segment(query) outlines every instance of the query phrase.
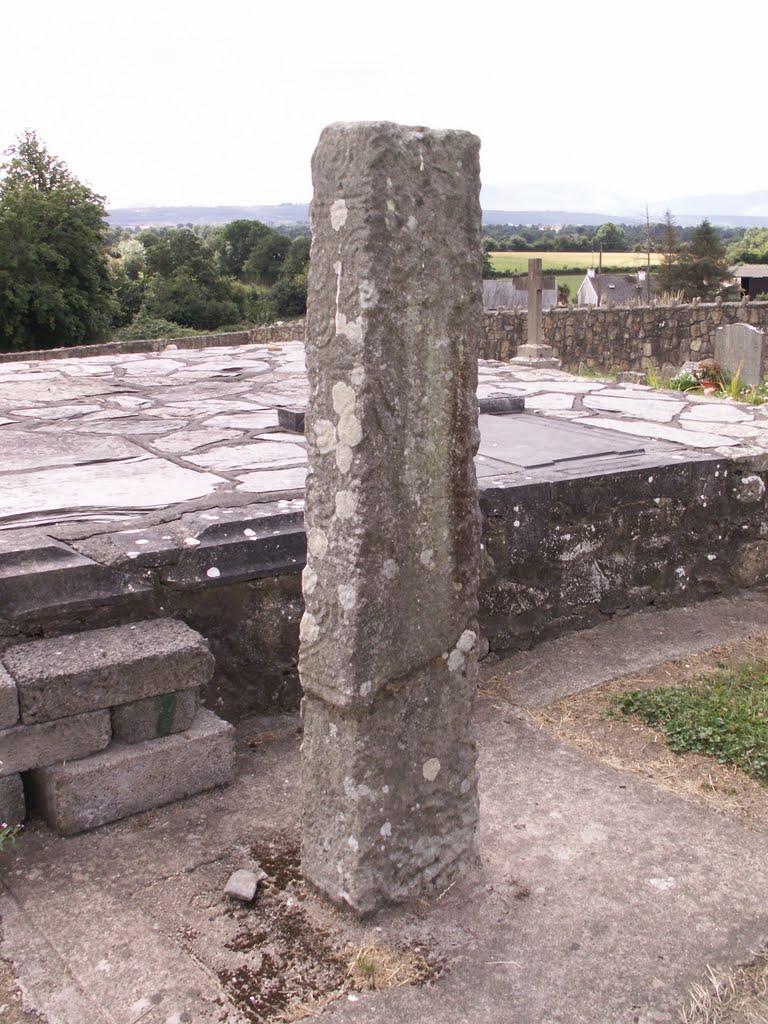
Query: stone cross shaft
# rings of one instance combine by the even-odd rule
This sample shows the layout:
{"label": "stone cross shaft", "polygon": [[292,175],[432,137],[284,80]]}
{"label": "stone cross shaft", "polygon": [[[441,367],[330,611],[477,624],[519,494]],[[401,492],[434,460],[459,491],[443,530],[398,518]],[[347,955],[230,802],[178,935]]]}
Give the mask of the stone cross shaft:
{"label": "stone cross shaft", "polygon": [[529,346],[539,346],[543,344],[542,300],[543,280],[541,258],[528,259],[528,304],[527,327],[527,342]]}
{"label": "stone cross shaft", "polygon": [[543,290],[542,259],[532,257],[528,262],[528,299],[527,322],[527,343],[519,346],[515,357],[510,360],[510,364],[539,369],[559,369],[561,364],[554,356],[551,346],[544,344],[543,336],[542,294]]}
{"label": "stone cross shaft", "polygon": [[465,132],[428,130],[379,122],[332,125],[324,130],[313,158],[312,247],[308,310],[307,363],[310,391],[306,423],[309,457],[305,515],[308,544],[300,654],[304,702],[302,867],[305,877],[329,897],[364,914],[417,893],[429,884],[442,887],[476,859],[478,813],[475,746],[470,725],[476,681],[477,606],[480,522],[473,458],[478,444],[476,385],[482,306],[478,138]]}

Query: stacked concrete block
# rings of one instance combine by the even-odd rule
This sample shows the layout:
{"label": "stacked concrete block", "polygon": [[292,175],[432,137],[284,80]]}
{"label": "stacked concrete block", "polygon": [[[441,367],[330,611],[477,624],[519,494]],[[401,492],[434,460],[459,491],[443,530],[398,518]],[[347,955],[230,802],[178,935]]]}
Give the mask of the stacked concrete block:
{"label": "stacked concrete block", "polygon": [[64,835],[82,831],[231,781],[234,775],[234,732],[232,727],[199,708],[199,691],[210,679],[215,664],[203,637],[176,620],[154,620],[17,645],[1,654],[0,682],[0,816],[7,821],[24,814],[21,773],[26,773],[27,789],[50,825]]}
{"label": "stacked concrete block", "polygon": [[18,700],[16,686],[13,680],[0,663],[0,824],[17,825],[25,819],[26,812],[22,780],[20,773],[12,771],[7,763],[8,757],[2,737],[16,726],[19,716]]}

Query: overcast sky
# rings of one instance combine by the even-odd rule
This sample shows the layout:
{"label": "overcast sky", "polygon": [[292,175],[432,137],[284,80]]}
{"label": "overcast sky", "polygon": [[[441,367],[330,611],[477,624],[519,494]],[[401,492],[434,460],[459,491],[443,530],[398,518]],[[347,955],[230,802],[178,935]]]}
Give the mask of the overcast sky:
{"label": "overcast sky", "polygon": [[427,4],[417,0],[267,0],[150,0],[117,4],[112,0],[41,0],[4,4],[0,69],[0,150],[28,127],[113,206],[254,204],[307,201],[311,195],[309,160],[321,128],[332,121],[377,119],[473,131],[481,137],[483,182],[490,185],[575,183],[645,201],[706,192],[736,193],[768,188],[764,45],[768,24],[766,0],[726,4],[702,0],[593,0],[584,4],[554,0],[520,0]]}

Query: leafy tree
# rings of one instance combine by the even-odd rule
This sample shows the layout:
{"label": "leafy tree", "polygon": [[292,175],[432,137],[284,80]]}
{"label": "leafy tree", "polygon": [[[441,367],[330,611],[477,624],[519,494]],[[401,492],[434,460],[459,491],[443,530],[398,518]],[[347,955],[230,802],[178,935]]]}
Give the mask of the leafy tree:
{"label": "leafy tree", "polygon": [[231,222],[222,229],[215,242],[221,273],[242,280],[245,266],[255,247],[263,240],[275,234],[268,226],[258,221],[240,219]]}
{"label": "leafy tree", "polygon": [[46,347],[76,344],[99,339],[107,333],[114,309],[113,292],[105,254],[106,233],[104,199],[73,177],[63,161],[49,153],[34,132],[28,131],[6,153],[7,160],[0,169],[0,348]]}
{"label": "leafy tree", "polygon": [[681,250],[677,267],[677,283],[688,299],[695,297],[712,298],[720,292],[724,282],[730,276],[723,243],[709,221],[705,219],[692,233],[689,241]]}
{"label": "leafy tree", "polygon": [[190,270],[183,268],[167,276],[156,274],[148,284],[142,310],[153,317],[172,321],[183,326],[211,330],[223,324],[232,323],[240,319],[242,312],[232,285],[226,279],[214,277],[210,279],[195,276]]}
{"label": "leafy tree", "polygon": [[595,244],[608,251],[626,251],[626,237],[624,229],[611,222],[609,222],[599,227],[594,237]]}
{"label": "leafy tree", "polygon": [[272,285],[277,281],[281,274],[283,262],[286,258],[291,247],[291,242],[287,237],[272,232],[257,242],[243,268],[243,273],[245,277],[264,285]]}
{"label": "leafy tree", "polygon": [[768,228],[761,228],[755,227],[747,230],[740,241],[733,242],[728,246],[726,256],[731,263],[740,263],[757,264],[768,263]]}

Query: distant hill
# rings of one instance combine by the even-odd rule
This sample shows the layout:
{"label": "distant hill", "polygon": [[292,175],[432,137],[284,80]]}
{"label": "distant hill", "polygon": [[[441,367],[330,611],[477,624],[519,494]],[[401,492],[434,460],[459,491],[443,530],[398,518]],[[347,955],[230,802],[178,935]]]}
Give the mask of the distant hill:
{"label": "distant hill", "polygon": [[276,205],[199,207],[193,206],[163,207],[117,208],[108,210],[108,218],[111,224],[134,228],[171,226],[191,224],[225,224],[238,219],[258,220],[268,224],[279,225],[303,224],[309,222],[309,204],[285,204]]}
{"label": "distant hill", "polygon": [[[484,223],[548,225],[576,224],[594,226],[608,222],[639,223],[645,221],[645,206],[615,193],[603,193],[577,186],[521,186],[484,186],[481,197]],[[274,205],[196,207],[192,206],[126,208],[108,210],[110,223],[132,228],[192,224],[225,224],[237,219],[252,219],[276,226],[309,224],[309,204],[286,203]],[[715,225],[739,227],[768,227],[768,190],[737,195],[718,194],[678,197],[648,203],[649,214],[654,221],[662,220],[667,209],[671,210],[676,222],[683,227],[698,224],[706,217]]]}

